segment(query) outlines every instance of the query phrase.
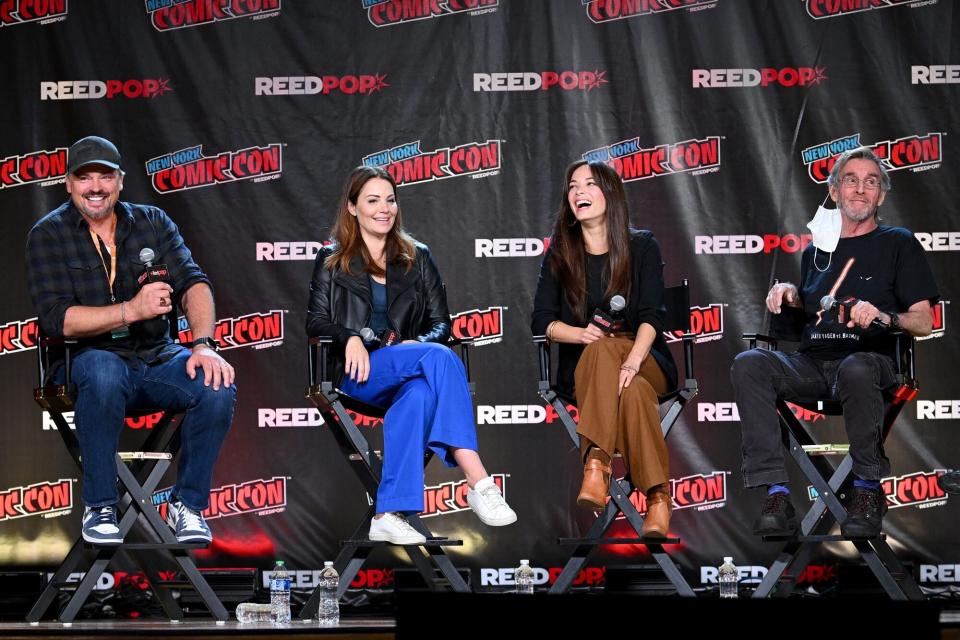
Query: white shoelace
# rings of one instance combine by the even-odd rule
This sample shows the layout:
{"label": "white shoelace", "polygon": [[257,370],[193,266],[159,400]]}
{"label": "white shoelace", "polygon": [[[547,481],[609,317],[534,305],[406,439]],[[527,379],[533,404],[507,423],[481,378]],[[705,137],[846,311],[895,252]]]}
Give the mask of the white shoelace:
{"label": "white shoelace", "polygon": [[419,534],[405,518],[393,512],[387,512],[383,517],[389,518],[391,522],[401,530],[403,534]]}
{"label": "white shoelace", "polygon": [[479,492],[489,507],[494,510],[498,510],[507,506],[505,500],[496,485],[492,485]]}
{"label": "white shoelace", "polygon": [[184,524],[184,529],[189,530],[204,530],[203,522],[199,514],[184,506],[180,509],[180,516],[183,520]]}

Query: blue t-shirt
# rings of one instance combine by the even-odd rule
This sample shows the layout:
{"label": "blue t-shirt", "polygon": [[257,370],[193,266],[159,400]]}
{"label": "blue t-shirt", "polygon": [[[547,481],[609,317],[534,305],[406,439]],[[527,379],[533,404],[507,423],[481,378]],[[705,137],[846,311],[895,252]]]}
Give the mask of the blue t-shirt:
{"label": "blue t-shirt", "polygon": [[390,328],[390,322],[387,313],[388,304],[387,299],[387,289],[386,284],[381,284],[369,276],[373,304],[370,322],[370,328],[379,336],[384,331]]}

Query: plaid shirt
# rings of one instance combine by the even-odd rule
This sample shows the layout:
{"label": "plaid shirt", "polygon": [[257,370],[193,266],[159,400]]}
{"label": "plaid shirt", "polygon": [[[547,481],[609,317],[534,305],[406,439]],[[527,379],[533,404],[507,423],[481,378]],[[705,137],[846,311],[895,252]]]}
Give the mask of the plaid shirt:
{"label": "plaid shirt", "polygon": [[[66,310],[73,305],[103,306],[131,300],[138,292],[137,278],[145,271],[138,254],[142,248],[152,248],[155,254],[154,264],[165,264],[170,272],[169,282],[174,289],[173,303],[176,310],[184,292],[197,282],[211,283],[194,261],[176,226],[162,210],[151,206],[117,202],[114,209],[117,219],[115,234],[117,271],[111,297],[108,271],[111,257],[99,238],[103,260],[94,245],[87,222],[72,203],[68,201],[36,222],[28,235],[26,249],[27,284],[41,329],[45,335],[62,338]],[[81,349],[96,348],[112,351],[130,360],[136,357],[149,364],[167,359],[175,353],[166,316],[131,324],[128,337],[113,338],[110,332],[80,340]]]}

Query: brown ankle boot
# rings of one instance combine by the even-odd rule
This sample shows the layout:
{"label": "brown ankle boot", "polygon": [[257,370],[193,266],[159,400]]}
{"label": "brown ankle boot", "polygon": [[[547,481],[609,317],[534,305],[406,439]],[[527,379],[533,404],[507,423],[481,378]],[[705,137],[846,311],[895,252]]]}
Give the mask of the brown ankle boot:
{"label": "brown ankle boot", "polygon": [[591,447],[586,458],[581,489],[577,499],[577,506],[598,511],[605,508],[610,478],[612,472],[610,456],[597,447]]}
{"label": "brown ankle boot", "polygon": [[666,483],[651,488],[646,492],[647,512],[642,529],[642,536],[649,537],[664,538],[668,536],[672,507],[671,498]]}

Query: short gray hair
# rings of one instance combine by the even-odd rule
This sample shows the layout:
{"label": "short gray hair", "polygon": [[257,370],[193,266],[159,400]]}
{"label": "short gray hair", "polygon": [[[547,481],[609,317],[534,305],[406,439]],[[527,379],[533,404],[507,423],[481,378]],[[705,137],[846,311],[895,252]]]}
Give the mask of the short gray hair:
{"label": "short gray hair", "polygon": [[830,187],[838,188],[840,173],[847,162],[856,159],[863,159],[872,161],[879,167],[881,188],[885,193],[891,189],[891,183],[888,171],[883,164],[881,160],[870,147],[861,146],[844,152],[839,156],[830,172],[827,182]]}

